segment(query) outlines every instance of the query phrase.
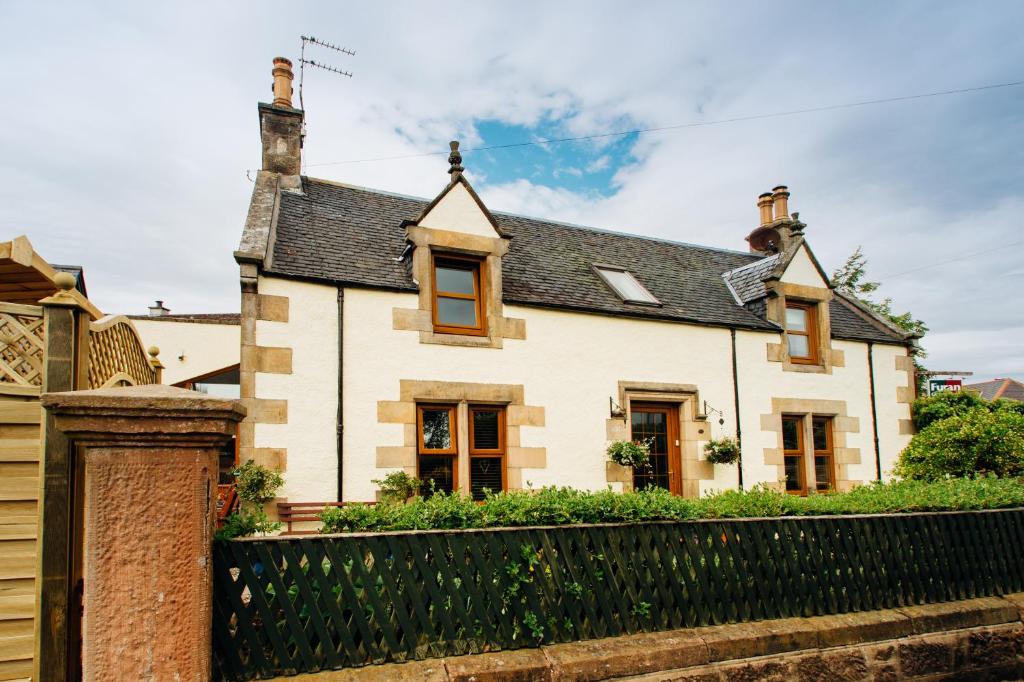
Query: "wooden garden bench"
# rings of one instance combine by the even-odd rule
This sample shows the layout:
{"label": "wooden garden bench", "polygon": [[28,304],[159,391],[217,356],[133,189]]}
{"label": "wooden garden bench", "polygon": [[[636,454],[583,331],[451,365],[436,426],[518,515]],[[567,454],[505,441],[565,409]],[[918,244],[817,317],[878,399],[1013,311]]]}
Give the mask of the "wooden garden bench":
{"label": "wooden garden bench", "polygon": [[[316,522],[320,520],[319,516],[325,507],[341,507],[353,503],[349,502],[278,502],[277,507],[278,517],[281,522],[287,524],[287,530],[281,535],[296,535],[315,534],[319,531],[311,530],[293,530],[292,524],[302,522]],[[373,501],[364,504],[375,504]]]}

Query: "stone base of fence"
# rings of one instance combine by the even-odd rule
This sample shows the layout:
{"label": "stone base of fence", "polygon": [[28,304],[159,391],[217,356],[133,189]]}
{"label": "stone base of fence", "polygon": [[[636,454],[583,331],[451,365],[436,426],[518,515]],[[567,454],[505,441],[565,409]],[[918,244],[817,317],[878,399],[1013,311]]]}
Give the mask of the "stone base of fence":
{"label": "stone base of fence", "polygon": [[1024,594],[1001,596],[877,611],[806,618],[790,618],[602,639],[502,652],[376,666],[276,679],[292,682],[494,682],[559,681],[590,682],[621,679],[646,682],[720,682],[746,680],[859,681],[906,680],[1024,680]]}

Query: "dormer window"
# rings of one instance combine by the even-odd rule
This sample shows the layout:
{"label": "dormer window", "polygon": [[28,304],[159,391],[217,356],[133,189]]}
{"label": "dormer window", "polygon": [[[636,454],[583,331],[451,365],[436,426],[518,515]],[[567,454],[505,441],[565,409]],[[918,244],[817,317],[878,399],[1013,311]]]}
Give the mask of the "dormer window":
{"label": "dormer window", "polygon": [[481,274],[483,263],[480,259],[448,255],[434,257],[432,265],[433,289],[433,330],[438,333],[473,335],[485,335],[485,322],[484,297],[482,293],[482,278]]}
{"label": "dormer window", "polygon": [[817,364],[819,360],[818,343],[818,324],[815,303],[786,300],[785,323],[788,353],[791,362],[799,364]]}
{"label": "dormer window", "polygon": [[620,267],[604,265],[595,265],[594,268],[606,283],[624,302],[652,305],[660,305],[659,301],[627,270]]}

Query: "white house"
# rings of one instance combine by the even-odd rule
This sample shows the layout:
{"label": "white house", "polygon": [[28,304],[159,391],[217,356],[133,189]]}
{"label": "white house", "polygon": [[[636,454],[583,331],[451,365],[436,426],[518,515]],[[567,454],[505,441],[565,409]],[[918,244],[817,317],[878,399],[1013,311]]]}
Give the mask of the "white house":
{"label": "white house", "polygon": [[[748,253],[630,235],[488,211],[467,180],[454,142],[448,184],[430,201],[300,176],[302,111],[291,108],[291,64],[275,59],[273,104],[259,104],[263,157],[237,257],[242,290],[240,386],[249,414],[240,434],[240,455],[285,471],[284,497],[291,501],[373,500],[378,479],[397,469],[476,496],[489,489],[562,485],[592,489],[658,485],[684,496],[765,482],[794,493],[848,487],[886,476],[911,434],[909,403],[913,396],[912,339],[831,288],[781,187],[759,197],[760,223],[748,237]],[[653,470],[636,473],[605,461],[609,440],[652,438]],[[713,465],[704,459],[703,442],[722,436],[739,436],[743,457],[738,465]]]}

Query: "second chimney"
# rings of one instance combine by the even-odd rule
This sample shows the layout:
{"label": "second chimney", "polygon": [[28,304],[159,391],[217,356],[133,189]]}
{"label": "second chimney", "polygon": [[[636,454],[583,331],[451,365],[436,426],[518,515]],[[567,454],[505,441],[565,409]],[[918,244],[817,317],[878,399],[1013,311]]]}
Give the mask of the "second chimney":
{"label": "second chimney", "polygon": [[782,185],[774,187],[771,195],[774,205],[774,220],[790,220],[788,205],[788,199],[790,195],[787,186]]}

